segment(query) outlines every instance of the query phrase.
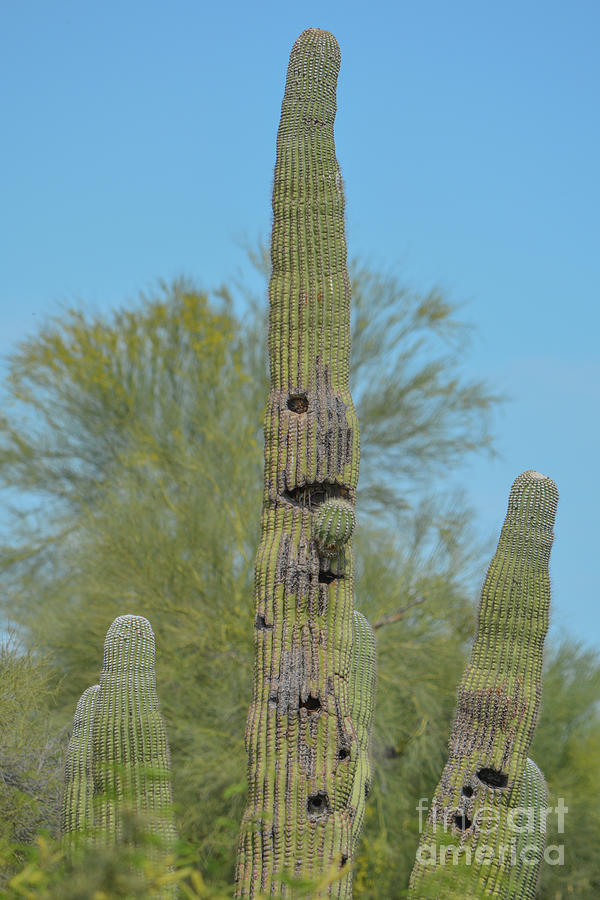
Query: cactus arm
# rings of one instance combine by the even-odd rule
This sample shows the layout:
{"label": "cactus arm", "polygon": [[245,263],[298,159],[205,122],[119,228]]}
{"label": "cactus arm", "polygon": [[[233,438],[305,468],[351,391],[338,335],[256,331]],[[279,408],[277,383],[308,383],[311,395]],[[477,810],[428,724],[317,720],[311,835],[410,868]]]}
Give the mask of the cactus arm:
{"label": "cactus arm", "polygon": [[[343,866],[353,858],[353,810],[350,806],[350,759],[342,748],[358,749],[350,712],[348,686],[352,637],[353,559],[350,541],[359,463],[359,429],[349,389],[350,297],[344,225],[344,198],[333,135],[340,54],[334,37],[330,33],[311,28],[301,34],[291,51],[278,135],[273,194],[269,332],[270,388],[265,416],[265,473],[261,535],[255,566],[255,663],[253,692],[246,731],[249,795],[240,835],[236,876],[236,897],[245,898],[286,891],[283,876],[319,879],[332,865]],[[347,873],[330,888],[330,896],[351,897],[350,865]],[[325,522],[321,510],[330,503],[332,522]]]}
{"label": "cactus arm", "polygon": [[140,616],[127,615],[117,617],[109,628],[104,645],[104,661],[95,705],[93,725],[93,762],[95,805],[95,821],[99,842],[114,844],[123,837],[123,818],[129,811],[141,815],[145,831],[160,838],[165,851],[172,847],[175,837],[170,779],[170,761],[166,730],[159,708],[154,667],[155,655],[154,635],[148,620]]}
{"label": "cactus arm", "polygon": [[92,761],[92,727],[96,697],[99,689],[97,684],[86,689],[78,701],[74,717],[72,733],[68,745],[65,764],[61,819],[61,832],[64,844],[68,849],[77,835],[89,835],[93,825],[93,784]]}
{"label": "cactus arm", "polygon": [[[506,891],[503,895],[508,900],[534,900],[544,852],[546,835],[546,810],[548,802],[548,792],[544,777],[535,763],[528,758],[522,775],[517,786],[515,801],[512,805],[515,827],[519,828],[516,841],[515,860],[512,865]],[[523,823],[519,824],[517,813],[523,817]]]}
{"label": "cactus arm", "polygon": [[376,645],[374,632],[367,620],[359,611],[355,610],[353,621],[353,638],[349,685],[351,718],[355,728],[357,737],[355,752],[355,758],[351,760],[352,779],[350,793],[350,806],[357,811],[354,816],[352,828],[353,850],[355,854],[363,826],[366,801],[371,786],[372,770],[370,755],[370,738],[375,705],[376,669]]}
{"label": "cactus arm", "polygon": [[514,835],[510,813],[516,802],[538,713],[541,691],[543,645],[548,626],[550,587],[548,568],[558,494],[553,480],[529,470],[515,480],[509,498],[508,509],[497,550],[486,575],[479,610],[478,626],[470,659],[459,687],[457,707],[450,743],[450,755],[436,792],[410,881],[410,897],[465,897],[506,896],[511,870],[510,845]]}

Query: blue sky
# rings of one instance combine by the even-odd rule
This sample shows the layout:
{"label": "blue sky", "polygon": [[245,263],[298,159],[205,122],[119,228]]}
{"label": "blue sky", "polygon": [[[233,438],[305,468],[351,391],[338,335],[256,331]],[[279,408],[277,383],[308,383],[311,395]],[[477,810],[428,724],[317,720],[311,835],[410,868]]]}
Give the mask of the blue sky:
{"label": "blue sky", "polygon": [[529,467],[553,476],[561,493],[552,563],[554,636],[562,629],[600,649],[598,538],[599,489],[595,466],[598,447],[600,228],[600,129],[598,112],[600,6],[595,2],[467,2],[255,4],[106,0],[102,3],[21,1],[4,5],[0,17],[0,109],[4,137],[0,146],[1,354],[5,354],[64,302],[84,301],[100,311],[121,305],[156,283],[185,273],[207,289],[230,279],[245,262],[240,240],[268,236],[275,141],[289,51],[297,35],[309,25],[333,31],[342,50],[335,143],[346,187],[348,249],[381,269],[396,271],[408,285],[425,290],[437,283],[476,329],[463,369],[513,398],[496,416],[499,459],[474,461],[451,480],[466,485],[484,539],[498,532],[512,479]]}

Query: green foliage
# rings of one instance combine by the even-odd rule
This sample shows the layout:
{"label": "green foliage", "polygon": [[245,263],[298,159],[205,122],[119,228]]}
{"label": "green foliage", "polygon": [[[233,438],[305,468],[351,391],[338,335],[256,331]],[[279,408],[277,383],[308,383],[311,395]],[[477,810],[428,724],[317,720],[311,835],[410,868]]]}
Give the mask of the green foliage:
{"label": "green foliage", "polygon": [[7,868],[17,864],[21,858],[19,845],[33,840],[37,832],[51,822],[56,823],[60,799],[64,734],[52,728],[47,720],[47,709],[53,698],[50,661],[31,650],[24,649],[13,635],[0,645],[0,859]]}
{"label": "green foliage", "polygon": [[80,900],[85,897],[94,900],[132,900],[164,895],[211,900],[229,900],[230,893],[207,886],[195,863],[193,854],[182,844],[166,859],[170,864],[167,872],[162,860],[157,862],[154,840],[145,829],[138,816],[125,817],[121,840],[112,846],[92,846],[84,843],[77,848],[70,847],[69,852],[55,840],[43,834],[37,837],[35,844],[24,848],[25,862],[18,872],[5,880],[2,895],[13,900],[20,898],[39,898],[45,900]]}
{"label": "green foliage", "polygon": [[[554,810],[548,818],[547,845],[564,846],[564,865],[542,866],[539,895],[550,900],[569,900],[573,897],[592,898],[600,895],[600,874],[597,851],[600,841],[600,782],[597,775],[600,758],[600,660],[597,654],[566,638],[549,652],[545,670],[541,715],[532,746],[531,755],[542,764],[549,792],[549,804]],[[559,819],[556,811],[561,797],[569,811],[564,816],[564,831],[559,833]]]}
{"label": "green foliage", "polygon": [[[137,818],[133,816],[126,825],[125,840],[111,847],[91,847],[84,845],[76,853],[68,852],[54,839],[45,834],[38,835],[34,844],[23,847],[24,862],[18,873],[0,880],[1,895],[9,900],[33,899],[42,900],[131,900],[145,900],[166,890],[173,891],[183,900],[230,900],[233,887],[221,888],[207,884],[196,864],[196,853],[188,846],[180,842],[170,857],[170,871],[166,873],[163,866],[158,866],[153,851],[153,843]],[[286,883],[293,884],[299,900],[318,897],[325,888],[339,879],[339,871],[330,871],[319,881],[303,879],[285,879]],[[282,895],[269,895],[269,900],[283,900]],[[267,900],[266,894],[257,895],[257,900]]]}

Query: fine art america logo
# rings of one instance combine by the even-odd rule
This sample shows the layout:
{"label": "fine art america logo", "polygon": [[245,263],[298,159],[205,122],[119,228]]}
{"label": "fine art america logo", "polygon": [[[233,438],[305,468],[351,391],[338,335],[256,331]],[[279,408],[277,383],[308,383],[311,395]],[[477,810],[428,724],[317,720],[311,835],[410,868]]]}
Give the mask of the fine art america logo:
{"label": "fine art america logo", "polygon": [[[483,839],[474,850],[467,844],[441,844],[438,855],[435,842],[423,843],[418,848],[417,859],[422,865],[451,864],[471,865],[473,861],[478,865],[490,865],[496,861],[503,865],[535,865],[539,863],[542,852],[542,846],[537,836],[545,834],[549,818],[557,816],[557,834],[564,834],[565,815],[569,812],[563,798],[558,798],[557,807],[516,807],[507,811],[506,835],[508,841],[497,845],[495,839],[488,845]],[[488,808],[477,811],[467,827],[474,826],[475,831],[484,838],[486,834],[496,835],[500,819],[496,811]],[[549,865],[564,865],[564,844],[550,844],[543,849],[543,859]],[[453,819],[449,822],[445,815],[441,821],[432,807],[429,814],[428,825],[436,832],[438,827],[442,827],[447,833],[454,823]],[[421,798],[416,808],[419,819],[419,833],[423,833],[425,817],[429,809],[428,798]]]}

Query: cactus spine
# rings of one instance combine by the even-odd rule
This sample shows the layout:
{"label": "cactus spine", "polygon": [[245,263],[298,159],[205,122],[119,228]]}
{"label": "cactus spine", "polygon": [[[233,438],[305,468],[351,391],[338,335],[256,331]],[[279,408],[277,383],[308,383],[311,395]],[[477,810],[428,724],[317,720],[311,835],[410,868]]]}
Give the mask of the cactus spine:
{"label": "cactus spine", "polygon": [[[508,509],[497,550],[488,570],[482,591],[477,630],[471,656],[459,687],[456,713],[450,743],[450,755],[434,797],[410,882],[410,897],[509,897],[509,886],[516,873],[512,871],[510,847],[515,841],[514,815],[524,793],[529,796],[533,769],[526,759],[537,719],[541,693],[543,645],[548,626],[550,587],[548,568],[558,494],[552,479],[529,470],[516,479],[509,495]],[[538,845],[542,838],[537,832],[533,841]]]}
{"label": "cactus spine", "polygon": [[[154,668],[155,648],[154,634],[148,620],[140,616],[126,615],[117,617],[109,628],[104,645],[104,661],[99,684],[87,689],[78,702],[66,760],[62,818],[63,839],[70,847],[77,834],[92,838],[102,845],[113,845],[124,839],[124,822],[129,815],[139,816],[142,829],[158,841],[149,856],[159,863],[173,847],[176,836],[173,814],[170,778],[170,761],[166,730],[159,709]],[[171,896],[174,888],[167,885],[160,896]]]}
{"label": "cactus spine", "polygon": [[[249,798],[240,833],[235,896],[251,899],[261,893],[291,895],[282,875],[305,878],[320,877],[333,866],[344,867],[353,858],[358,810],[351,805],[353,771],[361,750],[351,717],[349,685],[353,622],[353,559],[350,541],[359,463],[359,429],[349,389],[350,289],[346,263],[343,190],[333,137],[340,52],[334,37],[326,31],[308,29],[299,36],[291,51],[278,135],[273,194],[269,333],[270,387],[265,418],[265,473],[261,535],[255,570],[255,667],[253,692],[246,733],[248,758]],[[329,891],[330,897],[351,897],[350,866]]]}

